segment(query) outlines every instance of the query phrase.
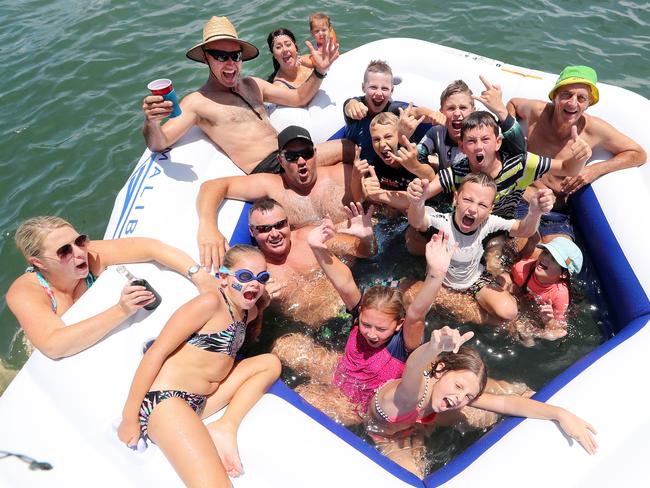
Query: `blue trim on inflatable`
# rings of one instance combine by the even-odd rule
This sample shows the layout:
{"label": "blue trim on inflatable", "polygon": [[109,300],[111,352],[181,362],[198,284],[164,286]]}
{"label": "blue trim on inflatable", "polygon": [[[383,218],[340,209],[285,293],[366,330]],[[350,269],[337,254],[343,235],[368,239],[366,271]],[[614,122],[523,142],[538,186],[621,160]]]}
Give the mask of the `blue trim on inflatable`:
{"label": "blue trim on inflatable", "polygon": [[349,430],[334,421],[321,411],[308,403],[298,394],[280,380],[277,380],[271,387],[268,392],[273,394],[283,399],[304,413],[370,459],[391,474],[400,480],[412,486],[418,487],[422,487],[422,480],[386,457]]}
{"label": "blue trim on inflatable", "polygon": [[249,231],[248,226],[248,213],[252,203],[245,202],[244,206],[241,212],[229,242],[230,245],[233,246],[237,244],[253,244],[252,238]]}
{"label": "blue trim on inflatable", "polygon": [[[589,185],[573,198],[572,203],[576,216],[577,228],[584,236],[599,235],[599,239],[584,239],[593,261],[599,264],[596,269],[617,329],[620,333],[591,352],[552,380],[532,398],[544,402],[597,360],[632,336],[647,324],[650,316],[650,302],[623,253],[613,232],[592,189]],[[422,480],[388,459],[351,432],[308,403],[279,379],[268,391],[282,398],[306,414],[385,469],[399,479],[413,486],[423,486],[433,488],[450,480],[465,469],[499,440],[525,419],[508,417],[442,468]],[[230,241],[231,245],[251,242],[247,221],[249,204],[245,204]],[[343,127],[327,140],[340,138],[345,133]]]}
{"label": "blue trim on inflatable", "polygon": [[[542,402],[545,402],[567,384],[592,364],[634,335],[650,323],[650,316],[644,316],[636,319],[629,324],[617,335],[595,349],[552,380],[531,398]],[[442,468],[425,478],[424,483],[427,488],[432,488],[447,482],[465,469],[504,436],[525,419],[517,417],[509,417],[504,420]]]}
{"label": "blue trim on inflatable", "polygon": [[122,210],[113,234],[113,239],[121,237],[129,216],[134,206],[146,177],[159,154],[154,152],[151,155],[148,161],[144,163],[134,170],[133,175],[129,178],[127,190]]}
{"label": "blue trim on inflatable", "polygon": [[[591,186],[587,186],[573,198],[571,202],[575,213],[579,218],[575,218],[576,226],[584,238],[584,243],[593,263],[598,263],[594,268],[609,306],[609,314],[617,334],[624,326],[637,318],[650,313],[650,302],[647,295],[626,258],[603,212],[600,204]],[[589,239],[594,235],[598,235],[599,239]]]}

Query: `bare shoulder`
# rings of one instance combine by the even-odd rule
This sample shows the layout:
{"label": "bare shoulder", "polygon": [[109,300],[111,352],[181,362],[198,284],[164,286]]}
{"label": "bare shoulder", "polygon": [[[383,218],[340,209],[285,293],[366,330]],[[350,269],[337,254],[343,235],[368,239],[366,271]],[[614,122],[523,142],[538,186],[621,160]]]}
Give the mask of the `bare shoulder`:
{"label": "bare shoulder", "polygon": [[323,176],[331,179],[337,182],[342,184],[345,179],[349,177],[352,173],[353,165],[348,165],[341,163],[337,163],[329,166],[319,166],[318,169],[319,176]]}
{"label": "bare shoulder", "polygon": [[532,117],[537,118],[543,112],[544,108],[548,105],[547,102],[540,100],[524,98],[516,98],[518,97],[510,99],[509,103],[515,107],[517,118],[528,119]]}
{"label": "bare shoulder", "polygon": [[15,315],[18,315],[17,310],[31,309],[33,305],[41,302],[49,307],[50,303],[48,295],[41,289],[41,285],[36,281],[33,273],[25,273],[13,281],[6,294],[5,298],[8,306]]}
{"label": "bare shoulder", "polygon": [[590,136],[602,138],[605,137],[611,137],[616,135],[621,134],[618,130],[606,121],[599,117],[587,114],[584,114],[585,122],[585,130]]}
{"label": "bare shoulder", "polygon": [[266,81],[256,77],[248,76],[240,80],[239,86],[240,90],[244,90],[253,97],[261,103],[263,97],[262,95],[265,87],[271,84]]}

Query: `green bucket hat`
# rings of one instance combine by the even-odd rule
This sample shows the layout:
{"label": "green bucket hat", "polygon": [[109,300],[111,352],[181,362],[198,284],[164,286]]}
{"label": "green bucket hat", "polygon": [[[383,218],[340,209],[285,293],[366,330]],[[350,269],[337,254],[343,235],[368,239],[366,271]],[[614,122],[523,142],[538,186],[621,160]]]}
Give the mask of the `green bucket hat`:
{"label": "green bucket hat", "polygon": [[557,90],[560,87],[571,84],[584,84],[589,85],[591,89],[592,99],[591,105],[595,105],[599,100],[599,92],[597,86],[597,75],[594,69],[587,66],[566,66],[561,72],[553,88],[549,93],[549,99],[552,101]]}

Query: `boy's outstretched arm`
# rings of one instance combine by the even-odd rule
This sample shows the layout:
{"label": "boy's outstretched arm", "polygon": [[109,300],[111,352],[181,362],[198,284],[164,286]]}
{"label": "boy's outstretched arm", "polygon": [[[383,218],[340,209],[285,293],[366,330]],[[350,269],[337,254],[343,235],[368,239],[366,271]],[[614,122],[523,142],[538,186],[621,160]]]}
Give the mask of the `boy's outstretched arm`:
{"label": "boy's outstretched arm", "polygon": [[588,143],[578,135],[577,126],[573,126],[571,137],[572,140],[570,148],[572,155],[569,159],[562,160],[556,159],[552,159],[551,164],[550,173],[557,176],[574,176],[580,173],[583,168],[592,155],[592,150]]}
{"label": "boy's outstretched arm", "polygon": [[407,196],[409,201],[408,214],[408,221],[411,226],[417,230],[422,232],[427,230],[429,226],[425,214],[425,195],[429,186],[429,180],[416,178],[410,182],[407,191]]}
{"label": "boy's outstretched arm", "polygon": [[527,214],[523,219],[515,221],[509,233],[511,237],[530,237],[536,232],[539,226],[541,215],[552,210],[555,199],[552,190],[548,189],[540,189],[534,194],[529,203],[529,210]]}

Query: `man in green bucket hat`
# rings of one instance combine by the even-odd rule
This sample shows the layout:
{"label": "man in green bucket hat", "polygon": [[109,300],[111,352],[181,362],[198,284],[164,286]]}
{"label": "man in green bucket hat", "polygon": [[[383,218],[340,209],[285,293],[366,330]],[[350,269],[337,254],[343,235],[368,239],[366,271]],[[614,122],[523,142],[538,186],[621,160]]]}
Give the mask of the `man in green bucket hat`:
{"label": "man in green bucket hat", "polygon": [[[642,165],[646,160],[646,153],[640,145],[600,118],[586,114],[587,107],[597,104],[600,98],[596,70],[587,66],[567,66],[562,71],[548,95],[550,102],[539,100],[516,98],[511,99],[507,105],[509,113],[526,122],[528,129],[528,150],[534,153],[560,159],[567,156],[572,139],[571,135],[574,125],[579,135],[594,149],[597,145],[612,154],[611,158],[603,161],[588,163],[576,177],[558,177],[547,174],[534,186],[552,188],[557,198],[553,211],[542,219],[539,229],[539,235],[531,238],[529,250],[533,250],[537,240],[547,243],[559,236],[575,239],[568,212],[568,197],[586,185],[611,172]],[[535,191],[535,187],[528,190]]]}
{"label": "man in green bucket hat", "polygon": [[[144,98],[143,105],[145,120],[143,131],[146,143],[150,150],[159,152],[174,144],[195,125],[199,126],[214,143],[245,173],[279,173],[280,169],[278,158],[277,133],[269,121],[264,102],[293,107],[305,106],[315,96],[329,68],[339,55],[338,44],[328,42],[317,50],[308,42],[308,47],[315,60],[315,67],[310,77],[301,85],[293,90],[269,83],[259,78],[241,75],[242,63],[258,56],[259,52],[254,45],[240,38],[233,24],[225,17],[213,17],[204,25],[202,40],[185,53],[188,59],[207,65],[209,77],[202,87],[184,97],[180,104],[182,111],[180,115],[161,123],[171,112],[172,104],[158,95],[150,95]],[[342,160],[344,152],[351,163],[354,155],[353,145],[346,147],[340,140],[318,144],[318,165],[330,165]]]}

